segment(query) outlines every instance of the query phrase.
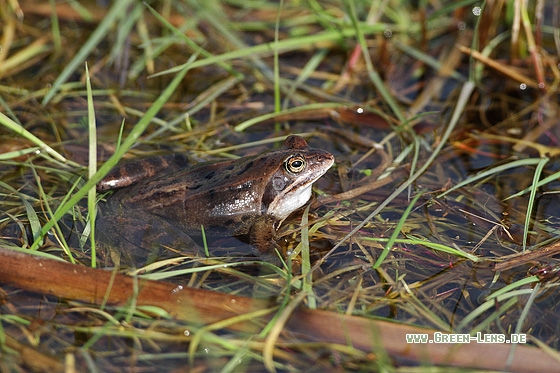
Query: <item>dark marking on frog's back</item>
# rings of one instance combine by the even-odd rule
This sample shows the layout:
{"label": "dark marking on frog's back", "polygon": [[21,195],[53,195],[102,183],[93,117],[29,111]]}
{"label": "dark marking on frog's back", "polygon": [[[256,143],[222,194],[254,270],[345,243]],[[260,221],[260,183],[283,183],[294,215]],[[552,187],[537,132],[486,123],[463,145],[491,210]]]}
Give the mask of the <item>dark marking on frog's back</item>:
{"label": "dark marking on frog's back", "polygon": [[214,189],[210,189],[207,191],[208,199],[212,199],[214,198],[216,194],[216,190]]}
{"label": "dark marking on frog's back", "polygon": [[101,192],[130,186],[135,184],[140,181],[151,178],[163,172],[170,172],[187,168],[190,163],[188,157],[181,153],[160,156],[151,157],[129,162],[111,170],[100,183],[97,184],[97,191]]}
{"label": "dark marking on frog's back", "polygon": [[246,170],[252,167],[254,163],[254,161],[251,161],[246,165],[245,170]]}

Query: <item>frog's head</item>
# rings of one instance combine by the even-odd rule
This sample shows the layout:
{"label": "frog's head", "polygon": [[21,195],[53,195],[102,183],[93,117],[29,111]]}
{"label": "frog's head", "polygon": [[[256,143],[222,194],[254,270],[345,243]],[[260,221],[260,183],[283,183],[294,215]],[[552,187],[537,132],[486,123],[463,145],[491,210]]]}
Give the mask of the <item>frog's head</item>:
{"label": "frog's head", "polygon": [[269,177],[262,199],[263,210],[281,221],[291,213],[305,204],[311,196],[312,184],[322,176],[334,164],[334,156],[325,150],[309,147],[307,143],[301,136],[288,136],[285,141],[283,148],[268,153],[268,160],[274,159],[275,166]]}

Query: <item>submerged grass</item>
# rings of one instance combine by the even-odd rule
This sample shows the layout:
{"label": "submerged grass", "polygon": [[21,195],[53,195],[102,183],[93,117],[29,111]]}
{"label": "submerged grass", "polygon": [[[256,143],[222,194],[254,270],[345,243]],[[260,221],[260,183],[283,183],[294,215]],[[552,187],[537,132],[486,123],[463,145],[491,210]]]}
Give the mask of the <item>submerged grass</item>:
{"label": "submerged grass", "polygon": [[[87,62],[85,66],[86,74],[86,81],[88,109],[88,146],[88,178],[90,179],[94,178],[97,171],[97,130],[91,83],[88,69]],[[90,240],[91,256],[91,267],[97,267],[96,259],[97,255],[95,233],[95,225],[97,213],[97,196],[95,188],[90,188],[87,195],[88,203],[88,225],[85,227],[83,236],[89,236]],[[89,235],[86,233],[89,227]]]}
{"label": "submerged grass", "polygon": [[[40,307],[63,309],[39,331],[41,341],[56,341],[58,357],[78,343],[76,368],[95,370],[121,369],[128,354],[137,356],[136,366],[149,371],[184,366],[241,370],[393,370],[403,362],[379,349],[374,355],[345,344],[312,344],[297,335],[286,333],[285,325],[296,308],[304,307],[385,319],[460,333],[528,333],[534,344],[557,355],[559,341],[554,323],[545,317],[559,311],[558,259],[545,253],[559,239],[557,205],[549,196],[558,191],[557,153],[558,79],[554,26],[542,25],[543,8],[530,9],[527,3],[429,2],[418,8],[405,2],[397,4],[351,0],[318,2],[163,1],[149,4],[121,1],[104,10],[73,2],[72,8],[45,1],[46,9],[22,0],[25,27],[16,27],[17,9],[2,10],[4,54],[0,54],[1,126],[0,139],[0,245],[100,268],[108,258],[96,245],[96,203],[101,199],[94,187],[124,156],[186,151],[198,160],[236,158],[278,144],[287,134],[298,133],[336,155],[336,167],[317,183],[318,202],[307,207],[301,217],[287,219],[279,233],[284,261],[278,265],[214,250],[208,240],[207,258],[184,255],[155,261],[127,273],[138,279],[136,292],[144,279],[175,281],[181,285],[278,300],[278,306],[207,325],[185,325],[157,307],[137,307],[133,295],[127,308],[115,309],[105,305],[97,308],[46,301]],[[0,347],[7,352],[7,338],[32,328],[26,309],[30,300],[14,305],[0,314]],[[272,321],[252,336],[225,330],[232,325],[274,312]],[[544,255],[518,264],[512,269],[493,271],[493,265],[527,249]],[[2,366],[25,366],[24,355],[11,351],[0,358]],[[60,330],[72,331],[83,339],[73,342],[58,334]],[[511,7],[515,17],[510,20],[504,7]],[[18,293],[7,287],[9,298]]]}

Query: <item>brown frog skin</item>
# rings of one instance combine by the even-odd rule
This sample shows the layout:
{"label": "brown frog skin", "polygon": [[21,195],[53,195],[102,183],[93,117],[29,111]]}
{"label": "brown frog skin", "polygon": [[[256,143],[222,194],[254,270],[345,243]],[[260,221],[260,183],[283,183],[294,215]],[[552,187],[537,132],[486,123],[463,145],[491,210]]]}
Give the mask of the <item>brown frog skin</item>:
{"label": "brown frog skin", "polygon": [[311,195],[313,183],[331,167],[334,161],[333,155],[324,150],[309,147],[305,140],[298,136],[288,136],[282,147],[256,155],[219,163],[204,163],[190,168],[184,167],[174,172],[166,170],[158,173],[157,163],[162,161],[162,168],[172,163],[182,163],[181,157],[172,156],[162,159],[130,164],[116,169],[97,186],[100,191],[121,188],[108,198],[104,213],[115,224],[122,224],[128,217],[136,223],[145,222],[151,227],[156,220],[162,220],[168,231],[170,226],[189,235],[200,235],[202,225],[207,236],[232,236],[249,235],[250,243],[262,253],[270,253],[275,244],[273,240],[277,226],[290,214],[307,203]]}

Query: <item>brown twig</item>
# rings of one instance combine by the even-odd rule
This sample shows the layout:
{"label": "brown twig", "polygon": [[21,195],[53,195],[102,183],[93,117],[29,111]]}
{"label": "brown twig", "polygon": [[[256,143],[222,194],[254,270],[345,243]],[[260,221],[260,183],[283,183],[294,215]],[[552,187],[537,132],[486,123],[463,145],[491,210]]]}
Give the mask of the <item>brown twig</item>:
{"label": "brown twig", "polygon": [[560,242],[528,252],[515,254],[508,256],[506,260],[502,262],[495,265],[494,270],[497,272],[507,270],[513,268],[538,260],[560,254]]}

